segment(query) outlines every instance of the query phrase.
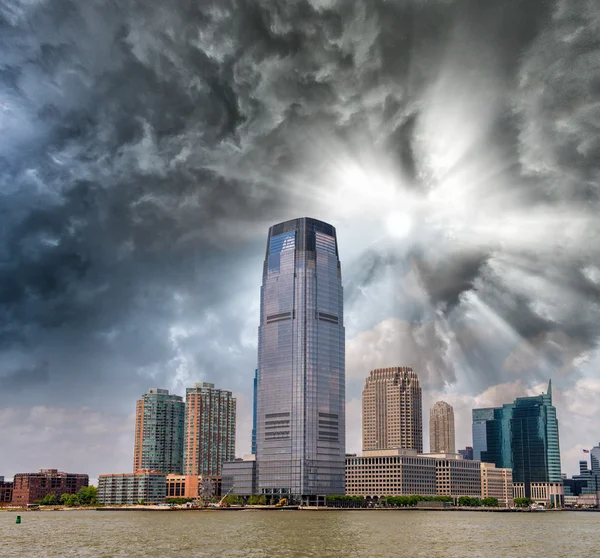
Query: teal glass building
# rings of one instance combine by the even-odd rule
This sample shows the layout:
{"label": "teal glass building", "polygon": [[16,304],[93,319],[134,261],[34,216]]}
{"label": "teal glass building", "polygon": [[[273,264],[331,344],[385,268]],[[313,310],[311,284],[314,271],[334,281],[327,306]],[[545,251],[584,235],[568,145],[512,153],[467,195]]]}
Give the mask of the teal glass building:
{"label": "teal glass building", "polygon": [[506,404],[499,408],[473,409],[473,445],[474,459],[495,464],[498,467],[511,468],[513,472],[513,483],[524,483],[526,496],[530,498],[530,483],[562,483],[558,425],[556,410],[552,403],[552,389],[550,380],[547,393],[536,396],[518,398],[511,404]]}
{"label": "teal glass building", "polygon": [[183,474],[185,404],[182,397],[171,394],[166,389],[150,388],[136,404],[136,419],[134,457],[134,472],[144,470],[160,471],[165,474]]}
{"label": "teal glass building", "polygon": [[284,496],[295,501],[315,503],[321,495],[344,494],[345,484],[345,341],[341,271],[335,227],[323,222],[308,218],[300,218],[273,225],[269,231],[262,280],[258,350],[257,416],[256,425],[256,455],[258,471],[258,490],[272,500]]}

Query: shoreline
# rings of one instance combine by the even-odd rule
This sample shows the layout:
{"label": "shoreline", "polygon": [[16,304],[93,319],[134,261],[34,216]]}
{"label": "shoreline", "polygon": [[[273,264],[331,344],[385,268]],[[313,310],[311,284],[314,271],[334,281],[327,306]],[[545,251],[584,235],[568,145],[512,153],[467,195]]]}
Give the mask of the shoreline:
{"label": "shoreline", "polygon": [[[285,507],[265,506],[235,506],[220,508],[211,507],[201,508],[172,508],[167,506],[151,505],[142,506],[124,505],[122,506],[110,506],[98,507],[94,506],[80,507],[62,507],[56,506],[42,507],[35,509],[1,507],[0,512],[17,513],[68,511],[123,511],[127,512],[144,511],[167,512],[199,512],[250,511],[254,512],[279,511],[301,511],[354,512],[358,511],[379,512],[413,512],[420,511],[453,512],[505,513],[541,513],[525,508],[484,508],[452,507],[448,508],[430,507],[350,508],[341,508],[317,506],[289,506]],[[546,509],[547,512],[563,512],[567,511],[580,512],[600,512],[598,508],[579,509],[575,508]]]}

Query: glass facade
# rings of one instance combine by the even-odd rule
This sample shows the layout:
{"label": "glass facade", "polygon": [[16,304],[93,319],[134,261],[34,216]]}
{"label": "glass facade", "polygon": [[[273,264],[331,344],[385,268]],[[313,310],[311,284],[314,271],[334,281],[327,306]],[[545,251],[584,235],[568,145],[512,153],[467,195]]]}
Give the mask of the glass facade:
{"label": "glass facade", "polygon": [[524,483],[526,496],[530,497],[530,483],[558,483],[562,482],[560,458],[558,424],[555,408],[552,404],[551,382],[546,393],[538,396],[517,398],[513,404],[507,404],[500,408],[480,409],[473,409],[473,459],[495,464],[498,468],[512,468],[514,483]]}
{"label": "glass facade", "polygon": [[159,471],[166,474],[181,474],[183,470],[184,429],[185,407],[182,397],[170,394],[166,389],[151,388],[136,404],[136,429],[134,453],[134,471],[145,470]]}
{"label": "glass facade", "polygon": [[267,494],[287,494],[298,497],[344,493],[345,433],[345,335],[343,321],[343,294],[336,231],[331,225],[310,218],[301,218],[274,225],[269,231],[262,283],[258,351],[256,446],[259,492]]}
{"label": "glass facade", "polygon": [[258,370],[255,370],[254,378],[253,383],[253,422],[251,438],[251,453],[256,456],[256,432],[257,410],[257,399],[258,377]]}

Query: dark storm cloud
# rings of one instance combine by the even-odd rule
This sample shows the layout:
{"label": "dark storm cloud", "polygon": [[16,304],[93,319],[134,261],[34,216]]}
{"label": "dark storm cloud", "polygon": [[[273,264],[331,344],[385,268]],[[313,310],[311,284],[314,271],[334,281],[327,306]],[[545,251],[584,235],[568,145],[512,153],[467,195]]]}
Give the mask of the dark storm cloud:
{"label": "dark storm cloud", "polygon": [[[169,387],[204,378],[247,392],[255,363],[256,309],[266,227],[274,222],[315,211],[334,184],[322,180],[340,150],[359,161],[370,152],[383,153],[406,190],[426,198],[438,180],[426,155],[429,142],[446,133],[459,145],[464,129],[481,119],[482,134],[460,153],[455,168],[496,155],[503,161],[498,172],[514,203],[505,202],[481,165],[481,187],[498,206],[498,213],[522,205],[572,211],[572,200],[594,212],[598,178],[598,81],[597,8],[594,3],[509,0],[497,2],[430,0],[360,3],[330,0],[275,2],[176,0],[167,5],[137,1],[5,1],[0,4],[0,378],[5,379],[0,404],[78,403],[115,406],[131,411],[133,398],[150,385]],[[567,369],[571,360],[597,343],[596,269],[599,259],[590,241],[593,231],[575,231],[554,256],[531,261],[532,247],[478,239],[470,244],[427,234],[428,216],[423,214],[420,235],[406,255],[372,249],[363,260],[347,261],[348,306],[352,309],[386,269],[396,269],[397,290],[410,299],[409,278],[415,278],[423,292],[407,302],[409,323],[382,329],[407,334],[415,361],[427,369],[436,386],[456,380],[450,352],[455,345],[472,368],[481,370],[482,386],[500,378],[506,369],[529,370],[538,351]],[[541,276],[567,293],[573,312],[559,311],[554,291],[521,279]],[[503,344],[475,329],[485,322],[485,307],[504,329]],[[530,258],[522,277],[510,277],[502,257]],[[447,121],[460,101],[464,110],[459,121]],[[472,322],[473,294],[482,302]],[[579,245],[576,260],[561,256],[574,250]],[[435,138],[423,135],[427,126],[436,130]],[[431,97],[441,112],[429,113]],[[545,234],[561,236],[548,225]]]}

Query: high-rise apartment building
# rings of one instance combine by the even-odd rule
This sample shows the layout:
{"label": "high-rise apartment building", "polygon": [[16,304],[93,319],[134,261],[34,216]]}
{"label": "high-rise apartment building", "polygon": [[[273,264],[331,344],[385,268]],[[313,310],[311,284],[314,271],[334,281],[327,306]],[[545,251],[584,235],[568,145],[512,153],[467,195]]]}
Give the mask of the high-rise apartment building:
{"label": "high-rise apartment building", "polygon": [[317,495],[344,494],[345,434],[345,343],[341,271],[335,227],[311,218],[300,218],[275,225],[269,230],[262,282],[258,349],[257,436],[258,489],[262,494],[285,495],[307,502],[317,501]]}
{"label": "high-rise apartment building", "polygon": [[184,458],[184,475],[220,476],[223,462],[233,460],[235,456],[236,412],[236,401],[230,390],[216,389],[212,383],[202,382],[186,390]]}
{"label": "high-rise apartment building", "polygon": [[394,448],[415,449],[418,453],[423,453],[422,414],[422,392],[417,374],[410,368],[404,366],[372,370],[366,381],[362,396],[363,420],[363,451],[390,449]]}
{"label": "high-rise apartment building", "polygon": [[473,446],[475,459],[491,463],[501,468],[511,468],[513,472],[513,484],[522,486],[522,492],[527,497],[532,497],[532,486],[536,485],[536,491],[544,483],[550,485],[543,490],[554,497],[557,485],[562,483],[559,443],[558,423],[555,408],[552,404],[551,382],[549,382],[547,393],[536,396],[518,398],[511,404],[505,404],[501,408],[473,409]]}
{"label": "high-rise apartment building", "polygon": [[443,401],[437,401],[431,409],[429,426],[430,434],[430,453],[440,453],[455,454],[455,437],[454,414],[452,406]]}
{"label": "high-rise apartment building", "polygon": [[148,470],[159,471],[166,474],[181,474],[183,470],[183,452],[185,405],[181,396],[173,395],[166,389],[151,388],[136,404],[135,444],[134,449],[134,471]]}

